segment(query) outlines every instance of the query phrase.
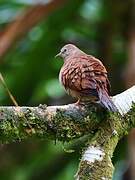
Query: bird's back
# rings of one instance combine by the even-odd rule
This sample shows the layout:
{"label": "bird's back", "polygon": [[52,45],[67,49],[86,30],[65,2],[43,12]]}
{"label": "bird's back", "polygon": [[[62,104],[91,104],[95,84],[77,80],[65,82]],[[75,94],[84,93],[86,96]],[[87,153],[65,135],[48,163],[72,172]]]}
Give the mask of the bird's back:
{"label": "bird's back", "polygon": [[[104,66],[101,61],[92,56],[84,54],[80,55],[71,57],[65,61],[63,66],[60,72],[60,80],[63,85],[67,91],[70,95],[75,97],[81,99],[81,101],[95,101],[100,100],[104,106],[104,103],[108,110],[111,105],[112,107],[112,105],[108,103],[112,101],[111,100],[108,94],[110,93],[110,84],[107,76],[107,72],[105,67]],[[106,105],[109,104],[109,106]],[[108,101],[107,103],[105,102]]]}
{"label": "bird's back", "polygon": [[85,91],[91,89],[96,89],[96,82],[97,80],[100,84],[103,83],[104,85],[108,82],[107,79],[107,72],[105,68],[101,62],[91,56],[83,55],[79,56],[75,56],[71,58],[66,60],[60,72],[60,80],[62,84],[63,84],[65,88],[69,88],[78,91]]}

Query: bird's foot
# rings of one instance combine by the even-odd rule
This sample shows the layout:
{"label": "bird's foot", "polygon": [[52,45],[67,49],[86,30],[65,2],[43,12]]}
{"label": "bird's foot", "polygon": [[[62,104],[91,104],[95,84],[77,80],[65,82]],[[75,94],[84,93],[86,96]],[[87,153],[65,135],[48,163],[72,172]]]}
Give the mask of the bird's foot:
{"label": "bird's foot", "polygon": [[85,106],[85,102],[84,102],[79,99],[75,104],[76,106],[80,107],[84,107]]}
{"label": "bird's foot", "polygon": [[75,104],[76,106],[80,106],[80,98]]}

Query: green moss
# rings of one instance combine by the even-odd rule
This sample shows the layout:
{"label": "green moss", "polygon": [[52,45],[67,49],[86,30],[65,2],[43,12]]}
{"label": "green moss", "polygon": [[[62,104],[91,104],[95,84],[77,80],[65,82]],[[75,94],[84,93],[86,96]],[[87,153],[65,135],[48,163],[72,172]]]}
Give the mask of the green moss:
{"label": "green moss", "polygon": [[16,127],[13,121],[9,119],[8,121],[4,121],[4,119],[0,124],[0,136],[1,142],[7,143],[13,140],[13,141],[21,139],[19,137],[19,132],[18,127]]}
{"label": "green moss", "polygon": [[[56,112],[57,115],[50,120],[56,125],[56,129],[57,137],[59,140],[64,140],[66,139],[68,141],[73,139],[79,137],[83,136],[85,134],[89,134],[93,128],[97,123],[103,119],[100,116],[100,120],[96,117],[96,113],[95,113],[92,111],[86,111],[82,116],[81,114],[76,117],[75,114],[80,114],[78,113],[74,113],[73,110],[71,112],[73,113],[67,113],[67,111],[62,109],[57,109]],[[85,114],[87,114],[85,118],[84,117]]]}
{"label": "green moss", "polygon": [[109,114],[105,117],[108,119],[103,119],[105,120],[101,122],[99,127],[92,139],[89,139],[89,140],[86,144],[87,149],[90,146],[99,147],[104,151],[105,155],[104,155],[102,160],[93,162],[81,161],[79,169],[79,175],[80,179],[84,180],[87,179],[94,180],[101,179],[101,177],[104,177],[109,179],[110,180],[112,179],[112,176],[114,168],[112,162],[111,163],[111,158],[115,149],[116,146],[121,137],[122,137],[125,130],[126,123],[123,123],[122,121],[122,117],[116,113],[107,113]]}

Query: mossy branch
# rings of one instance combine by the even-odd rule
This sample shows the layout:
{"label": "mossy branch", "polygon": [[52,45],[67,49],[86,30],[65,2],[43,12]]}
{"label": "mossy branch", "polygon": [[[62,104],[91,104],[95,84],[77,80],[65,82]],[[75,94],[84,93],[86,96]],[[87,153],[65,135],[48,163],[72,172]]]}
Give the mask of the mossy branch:
{"label": "mossy branch", "polygon": [[73,139],[81,137],[86,134],[92,133],[97,127],[98,123],[103,119],[103,112],[98,109],[100,108],[92,106],[91,107],[85,106],[79,107],[73,104],[69,104],[71,105],[57,106],[51,106],[41,105],[38,107],[17,107],[13,106],[9,107],[0,107],[0,141],[3,143],[9,143],[15,141],[19,141],[34,136],[44,139],[46,138],[57,139],[63,141],[69,141]]}
{"label": "mossy branch", "polygon": [[76,175],[77,180],[82,179],[90,179],[94,180],[101,179],[112,179],[112,176],[114,168],[111,159],[116,146],[119,140],[126,134],[127,134],[132,127],[135,127],[135,108],[133,104],[135,101],[135,87],[132,88],[112,98],[115,104],[118,109],[119,113],[110,113],[102,109],[97,105],[83,106],[79,106],[72,104],[61,106],[51,106],[41,105],[38,107],[0,107],[0,139],[1,143],[9,143],[15,141],[20,141],[27,138],[34,136],[40,139],[47,139],[45,138],[57,139],[63,141],[69,141],[81,137],[85,135],[90,135],[88,141],[84,150],[78,171]]}
{"label": "mossy branch", "polygon": [[123,136],[127,134],[132,127],[135,127],[135,107],[133,107],[131,111],[126,115],[123,117],[119,115],[115,114],[114,114],[109,115],[106,121],[102,121],[97,131],[94,135],[92,139],[89,139],[84,150],[77,174],[77,176],[76,174],[78,180],[81,179],[81,180],[85,179],[96,180],[111,180],[113,176],[114,167],[113,166],[111,159],[115,150],[115,148],[118,142]]}
{"label": "mossy branch", "polygon": [[108,115],[105,120],[99,123],[99,125],[98,129],[91,139],[89,139],[84,150],[77,174],[76,175],[77,180],[84,180],[88,179],[93,180],[112,180],[114,168],[111,159],[115,150],[115,148],[119,140],[125,135],[127,135],[131,128],[135,127],[135,104],[134,106],[135,98],[135,86],[133,86],[133,87],[122,93],[112,98],[114,102],[117,107],[120,114],[115,113],[109,114]]}

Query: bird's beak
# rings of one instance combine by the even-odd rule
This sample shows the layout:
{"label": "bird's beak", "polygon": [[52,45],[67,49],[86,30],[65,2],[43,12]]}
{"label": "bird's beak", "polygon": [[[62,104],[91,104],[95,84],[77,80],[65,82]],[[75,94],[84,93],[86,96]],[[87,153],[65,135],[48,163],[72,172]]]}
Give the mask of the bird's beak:
{"label": "bird's beak", "polygon": [[55,56],[55,58],[60,57],[61,57],[61,52],[59,53]]}

